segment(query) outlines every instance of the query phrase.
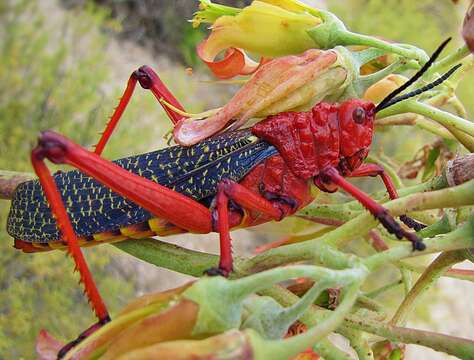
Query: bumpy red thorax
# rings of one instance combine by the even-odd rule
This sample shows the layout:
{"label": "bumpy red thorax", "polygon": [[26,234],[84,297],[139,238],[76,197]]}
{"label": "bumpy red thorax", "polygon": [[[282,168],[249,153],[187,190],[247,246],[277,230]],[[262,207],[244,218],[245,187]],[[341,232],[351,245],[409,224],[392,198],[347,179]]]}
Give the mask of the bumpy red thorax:
{"label": "bumpy red thorax", "polygon": [[253,134],[272,144],[276,147],[288,166],[296,176],[306,180],[318,175],[321,170],[328,166],[337,166],[339,159],[340,142],[339,137],[338,112],[339,105],[335,104],[320,103],[307,112],[286,112],[271,116],[257,124],[252,129]]}

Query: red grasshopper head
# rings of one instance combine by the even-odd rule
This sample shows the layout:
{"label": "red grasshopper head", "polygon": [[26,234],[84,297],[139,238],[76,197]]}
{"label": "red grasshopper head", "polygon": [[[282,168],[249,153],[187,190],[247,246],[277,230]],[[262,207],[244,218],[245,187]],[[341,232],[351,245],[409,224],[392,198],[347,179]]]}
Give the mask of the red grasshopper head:
{"label": "red grasshopper head", "polygon": [[374,126],[375,112],[375,106],[372,102],[356,99],[343,102],[339,107],[337,115],[339,126],[339,141],[340,147],[339,155],[340,159],[339,166],[342,172],[352,171],[359,167],[368,154],[372,140]]}

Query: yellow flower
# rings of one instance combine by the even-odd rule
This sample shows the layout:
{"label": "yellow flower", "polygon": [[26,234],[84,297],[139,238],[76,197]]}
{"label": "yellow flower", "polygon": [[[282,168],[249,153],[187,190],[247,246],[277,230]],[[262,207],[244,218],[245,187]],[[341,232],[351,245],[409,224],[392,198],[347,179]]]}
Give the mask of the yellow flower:
{"label": "yellow flower", "polygon": [[[193,24],[196,25],[202,22],[213,22],[211,35],[198,47],[198,54],[204,62],[208,64],[213,72],[220,78],[227,78],[240,74],[249,74],[257,68],[257,64],[244,56],[243,50],[265,57],[270,58],[300,53],[308,49],[318,47],[308,34],[308,30],[320,24],[322,20],[317,15],[316,11],[297,1],[291,0],[268,0],[254,1],[251,5],[241,9],[236,9],[214,4],[207,0],[201,2],[202,10],[196,13]],[[224,61],[214,62],[215,58],[224,50],[231,50],[226,55]],[[224,14],[222,17],[217,14]]]}

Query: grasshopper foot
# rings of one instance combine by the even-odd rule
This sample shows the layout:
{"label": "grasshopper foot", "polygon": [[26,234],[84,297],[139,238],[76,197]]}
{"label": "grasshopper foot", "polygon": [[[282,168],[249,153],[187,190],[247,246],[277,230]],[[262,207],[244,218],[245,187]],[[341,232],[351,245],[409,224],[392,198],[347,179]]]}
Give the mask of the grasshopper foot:
{"label": "grasshopper foot", "polygon": [[76,339],[68,343],[64,346],[60,350],[57,355],[57,359],[59,360],[63,358],[69,351],[85,339],[92,334],[102,327],[102,326],[111,321],[110,317],[106,316],[108,317],[104,319],[99,321],[91,326],[80,334]]}
{"label": "grasshopper foot", "polygon": [[213,267],[204,271],[204,274],[210,276],[222,276],[227,278],[229,275],[231,271],[232,270],[228,270],[221,267]]}
{"label": "grasshopper foot", "polygon": [[426,246],[422,241],[416,234],[405,231],[387,211],[383,211],[375,216],[380,222],[387,230],[388,232],[393,234],[399,239],[405,238],[411,242],[412,242],[414,252],[415,251],[421,251],[425,250]]}
{"label": "grasshopper foot", "polygon": [[402,215],[399,217],[402,222],[410,228],[416,231],[417,232],[421,230],[427,226],[423,224],[418,222],[415,220],[405,215]]}

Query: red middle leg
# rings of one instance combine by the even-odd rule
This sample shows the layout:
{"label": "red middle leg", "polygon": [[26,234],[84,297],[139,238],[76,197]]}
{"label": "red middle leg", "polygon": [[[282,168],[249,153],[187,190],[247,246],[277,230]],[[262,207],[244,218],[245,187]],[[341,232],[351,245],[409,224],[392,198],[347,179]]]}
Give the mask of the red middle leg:
{"label": "red middle leg", "polygon": [[135,89],[137,81],[139,82],[142,88],[151,90],[152,92],[164,109],[173,123],[175,124],[184,117],[177,113],[161,102],[162,99],[176,108],[184,111],[183,107],[161,80],[154,70],[147,66],[143,66],[132,73],[128,81],[127,86],[122,96],[118,105],[110,119],[99,141],[95,147],[95,153],[99,155],[101,154],[125,110]]}
{"label": "red middle leg", "polygon": [[217,269],[211,269],[206,272],[210,275],[222,275],[226,276],[232,271],[233,267],[232,247],[231,243],[229,219],[229,212],[228,208],[229,200],[232,200],[245,210],[256,211],[274,220],[280,220],[284,214],[268,200],[237,183],[228,179],[224,179],[219,184],[216,199],[217,222],[216,226],[220,236],[220,261]]}

